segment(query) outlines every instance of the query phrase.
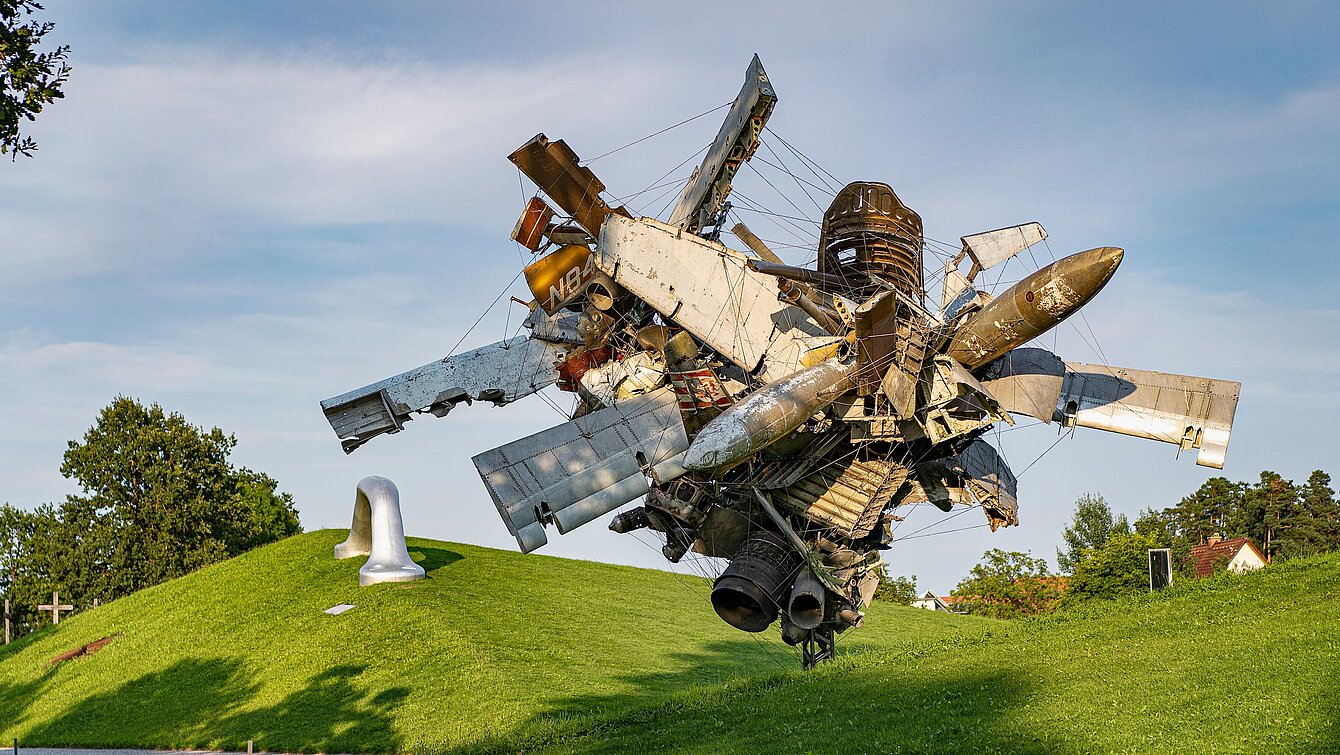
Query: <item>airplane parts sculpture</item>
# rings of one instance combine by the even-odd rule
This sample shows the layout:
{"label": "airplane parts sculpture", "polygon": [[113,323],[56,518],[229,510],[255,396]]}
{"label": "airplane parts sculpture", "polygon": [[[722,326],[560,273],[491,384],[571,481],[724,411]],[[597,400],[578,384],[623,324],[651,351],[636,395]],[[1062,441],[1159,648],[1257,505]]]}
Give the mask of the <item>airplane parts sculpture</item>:
{"label": "airplane parts sculpture", "polygon": [[334,558],[343,559],[364,555],[370,556],[359,572],[360,586],[384,583],[413,581],[424,578],[425,570],[411,559],[407,550],[397,488],[391,480],[378,476],[367,476],[357,484],[352,524],[348,538],[334,547]]}
{"label": "airplane parts sculpture", "polygon": [[505,524],[525,553],[545,545],[551,525],[561,534],[642,498],[610,521],[616,533],[648,529],[664,536],[663,554],[673,563],[689,551],[730,561],[713,585],[712,604],[721,618],[744,631],[761,632],[780,618],[783,640],[801,646],[806,667],[831,655],[835,635],[861,623],[903,506],[980,506],[992,530],[1018,524],[1015,476],[983,435],[1018,414],[1067,427],[1091,427],[1198,449],[1198,464],[1222,468],[1240,383],[1072,362],[1027,344],[1074,314],[1108,283],[1124,256],[1121,249],[1105,246],[1069,256],[1031,273],[995,298],[973,286],[976,277],[1046,238],[1037,222],[964,236],[961,249],[945,266],[939,306],[925,300],[922,219],[883,182],[855,182],[837,192],[823,217],[814,268],[787,265],[741,223],[730,230],[749,253],[720,244],[735,172],[752,157],[777,98],[757,56],[718,136],[680,194],[666,222],[610,206],[599,196],[605,187],[566,144],[538,135],[508,157],[558,208],[536,195],[527,204],[511,236],[538,256],[523,271],[534,298],[523,336],[443,359],[321,403],[347,453],[380,434],[399,432],[416,413],[444,416],[459,402],[508,403],[552,385],[576,395],[572,420],[473,457]]}

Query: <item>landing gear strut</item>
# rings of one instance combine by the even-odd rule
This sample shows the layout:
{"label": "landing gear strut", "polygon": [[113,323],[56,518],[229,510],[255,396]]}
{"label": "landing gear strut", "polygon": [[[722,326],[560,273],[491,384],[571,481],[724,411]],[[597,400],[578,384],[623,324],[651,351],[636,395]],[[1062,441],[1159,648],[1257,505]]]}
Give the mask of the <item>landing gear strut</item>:
{"label": "landing gear strut", "polygon": [[832,628],[821,627],[810,631],[806,637],[800,644],[802,652],[802,669],[807,670],[813,669],[817,664],[833,659],[835,652],[835,637]]}

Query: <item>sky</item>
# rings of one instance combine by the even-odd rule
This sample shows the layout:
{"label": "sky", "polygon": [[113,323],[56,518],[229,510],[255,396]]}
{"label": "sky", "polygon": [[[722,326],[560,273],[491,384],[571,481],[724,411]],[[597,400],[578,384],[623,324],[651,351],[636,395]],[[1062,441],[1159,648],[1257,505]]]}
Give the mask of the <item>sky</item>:
{"label": "sky", "polygon": [[[1340,10],[1327,3],[847,3],[822,10],[801,4],[583,3],[543,7],[518,3],[46,2],[52,40],[72,46],[67,95],[26,128],[40,145],[35,159],[0,163],[0,500],[29,508],[79,491],[59,473],[62,452],[116,395],[131,395],[236,435],[235,462],[267,472],[295,497],[305,528],[348,527],[357,479],[379,473],[396,481],[409,534],[515,549],[469,459],[472,455],[561,422],[570,398],[553,390],[506,407],[462,406],[445,419],[423,418],[346,456],[321,414],[319,400],[505,336],[525,313],[506,296],[529,297],[522,284],[507,285],[528,257],[507,235],[532,189],[504,156],[541,131],[590,159],[732,100],[752,54],[759,53],[780,98],[769,128],[842,181],[885,180],[924,220],[927,237],[955,245],[963,234],[1037,220],[1050,232],[1046,243],[983,278],[1008,282],[1064,254],[1107,244],[1127,249],[1123,265],[1099,297],[1041,343],[1067,359],[1238,380],[1244,385],[1223,476],[1253,481],[1264,468],[1301,481],[1314,468],[1336,472],[1340,342],[1335,232],[1340,225],[1340,60],[1332,38]],[[992,546],[1052,558],[1077,495],[1099,491],[1120,514],[1170,505],[1216,474],[1170,446],[1083,430],[1066,437],[1039,425],[995,437],[1019,478],[1021,526],[989,533],[971,513],[949,520],[933,508],[914,509],[885,561],[926,588],[946,594]],[[638,193],[712,140],[722,110],[591,163],[614,197]],[[601,521],[551,541],[541,553],[665,568],[653,539],[608,533]],[[817,218],[828,197],[806,197],[787,176],[759,164],[738,176],[737,192],[775,211]],[[740,215],[794,264],[812,257],[814,226]],[[665,203],[653,191],[629,200],[630,209],[654,216]]]}

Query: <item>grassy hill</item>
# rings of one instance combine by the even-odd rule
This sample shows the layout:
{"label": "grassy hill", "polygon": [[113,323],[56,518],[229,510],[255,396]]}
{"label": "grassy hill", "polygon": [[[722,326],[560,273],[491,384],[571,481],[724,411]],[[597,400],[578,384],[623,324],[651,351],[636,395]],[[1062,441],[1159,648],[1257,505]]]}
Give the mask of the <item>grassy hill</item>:
{"label": "grassy hill", "polygon": [[[428,580],[360,588],[356,576],[363,559],[332,560],[332,548],[346,533],[324,530],[284,541],[72,617],[0,651],[0,741],[38,745],[241,748],[249,738],[261,749],[329,752],[516,748],[592,731],[689,689],[765,674],[779,674],[798,666],[797,655],[772,633],[758,637],[738,632],[720,621],[709,606],[707,581],[662,572],[521,554],[410,538],[410,554],[428,570]],[[877,605],[866,627],[841,646],[854,652],[903,647],[928,637],[975,636],[1002,625],[997,622]],[[121,635],[96,654],[47,667],[53,656],[116,632]],[[338,617],[322,613],[340,602],[357,606]]]}
{"label": "grassy hill", "polygon": [[[0,652],[0,741],[53,745],[239,748],[249,738],[265,749],[309,751],[489,751],[628,752],[1165,751],[1190,747],[1213,752],[1340,751],[1340,555],[1292,561],[1252,574],[1178,583],[1164,593],[1108,602],[1042,619],[1008,623],[876,605],[865,628],[849,636],[843,658],[812,673],[798,672],[794,655],[774,635],[745,636],[718,621],[707,603],[707,582],[658,572],[411,539],[410,553],[430,570],[425,582],[357,588],[358,559],[336,563],[329,554],[344,533],[326,531],[300,536],[74,617]],[[52,656],[117,631],[121,636],[95,655],[47,667]],[[340,601],[358,606],[337,618],[321,612]]]}
{"label": "grassy hill", "polygon": [[693,690],[657,707],[607,721],[582,736],[555,742],[561,752],[619,752],[667,749],[680,752],[1171,752],[1340,752],[1340,555],[1280,563],[1257,573],[1175,584],[1168,592],[1099,604],[1037,620],[1011,623],[1005,631],[961,635],[893,651],[850,657],[809,674],[769,675],[711,690]]}

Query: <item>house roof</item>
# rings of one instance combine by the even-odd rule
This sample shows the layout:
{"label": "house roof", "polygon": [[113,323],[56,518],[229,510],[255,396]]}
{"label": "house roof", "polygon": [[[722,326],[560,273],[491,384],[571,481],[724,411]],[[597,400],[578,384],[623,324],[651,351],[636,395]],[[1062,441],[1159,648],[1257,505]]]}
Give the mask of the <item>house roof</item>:
{"label": "house roof", "polygon": [[1244,547],[1250,548],[1262,562],[1266,562],[1266,557],[1249,538],[1244,537],[1221,540],[1215,543],[1206,543],[1194,546],[1190,550],[1189,554],[1194,564],[1196,577],[1206,577],[1213,574],[1215,562],[1220,559],[1231,560]]}
{"label": "house roof", "polygon": [[938,602],[947,609],[949,608],[949,604],[947,600],[935,595],[933,591],[927,589],[926,592],[915,599],[917,601],[924,601],[928,600]]}

